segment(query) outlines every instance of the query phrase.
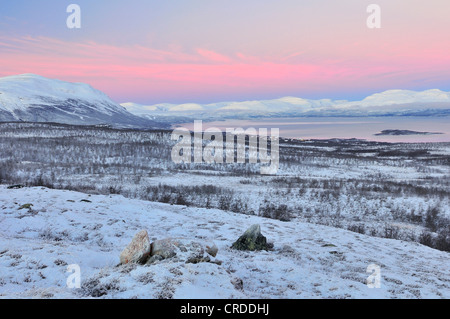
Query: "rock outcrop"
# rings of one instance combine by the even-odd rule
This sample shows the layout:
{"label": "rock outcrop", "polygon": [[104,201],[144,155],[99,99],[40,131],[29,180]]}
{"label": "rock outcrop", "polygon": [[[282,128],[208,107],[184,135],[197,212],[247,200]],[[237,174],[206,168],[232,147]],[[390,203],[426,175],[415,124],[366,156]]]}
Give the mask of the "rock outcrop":
{"label": "rock outcrop", "polygon": [[268,244],[266,237],[261,234],[261,230],[260,225],[256,224],[248,229],[232,246],[233,249],[240,250],[254,251],[261,250],[269,250],[272,245]]}
{"label": "rock outcrop", "polygon": [[136,234],[132,241],[122,252],[120,256],[120,260],[121,264],[136,263],[145,263],[149,257],[151,253],[151,245],[148,234],[147,230],[143,230]]}
{"label": "rock outcrop", "polygon": [[176,261],[182,261],[188,263],[210,262],[212,257],[216,257],[218,249],[214,244],[210,246],[201,244],[202,243],[180,238],[168,238],[166,239],[158,240],[152,243],[151,256],[147,263],[150,264],[161,260],[173,258]]}
{"label": "rock outcrop", "polygon": [[120,264],[137,263],[150,265],[156,262],[169,259],[175,262],[195,263],[208,262],[219,264],[222,262],[215,260],[219,248],[214,244],[206,244],[182,238],[168,238],[154,241],[153,243],[150,243],[147,231],[143,230],[134,236],[132,241],[124,251],[120,255]]}
{"label": "rock outcrop", "polygon": [[212,245],[206,245],[206,252],[213,257],[217,257],[216,256],[218,252],[218,247],[214,244],[210,244]]}

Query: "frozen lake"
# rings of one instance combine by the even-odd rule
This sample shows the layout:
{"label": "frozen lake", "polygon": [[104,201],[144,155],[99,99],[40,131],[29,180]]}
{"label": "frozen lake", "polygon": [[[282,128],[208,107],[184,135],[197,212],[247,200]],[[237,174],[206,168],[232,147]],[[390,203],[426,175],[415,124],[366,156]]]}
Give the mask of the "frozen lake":
{"label": "frozen lake", "polygon": [[[265,119],[243,120],[231,120],[208,122],[203,122],[203,129],[214,127],[218,128],[224,131],[228,128],[236,128],[241,127],[245,129],[250,127],[257,128],[280,128],[280,136],[288,138],[309,139],[322,139],[339,138],[346,139],[353,138],[364,139],[374,141],[397,142],[450,142],[450,117],[363,117],[359,118],[355,117],[321,117],[319,118],[285,118]],[[426,135],[377,136],[375,134],[384,130],[406,130],[424,132],[442,133],[444,134]],[[178,125],[193,130],[194,128],[194,122]]]}

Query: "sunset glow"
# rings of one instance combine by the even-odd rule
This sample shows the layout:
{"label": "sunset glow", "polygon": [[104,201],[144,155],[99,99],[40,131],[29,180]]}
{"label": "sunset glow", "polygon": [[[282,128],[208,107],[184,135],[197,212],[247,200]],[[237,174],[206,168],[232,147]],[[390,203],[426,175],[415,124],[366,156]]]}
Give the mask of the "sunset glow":
{"label": "sunset glow", "polygon": [[450,5],[446,0],[420,1],[378,1],[382,9],[382,29],[373,30],[366,28],[367,4],[360,1],[311,1],[247,1],[245,5],[238,1],[212,1],[206,5],[203,1],[173,1],[169,4],[163,4],[158,1],[128,1],[128,8],[104,1],[77,1],[82,9],[83,24],[80,30],[69,30],[65,25],[67,3],[56,1],[40,1],[39,5],[20,0],[6,2],[0,14],[0,76],[29,73],[76,82],[86,82],[105,92],[117,102],[159,103],[168,102],[211,102],[296,96],[310,98],[356,99],[380,91],[393,88],[419,90],[437,88],[450,91],[450,20],[448,16]]}

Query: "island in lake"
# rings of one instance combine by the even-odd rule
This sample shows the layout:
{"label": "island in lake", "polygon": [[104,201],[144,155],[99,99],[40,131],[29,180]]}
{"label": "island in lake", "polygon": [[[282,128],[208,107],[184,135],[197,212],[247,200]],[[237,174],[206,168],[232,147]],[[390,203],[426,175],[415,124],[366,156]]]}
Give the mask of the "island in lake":
{"label": "island in lake", "polygon": [[442,134],[444,133],[434,132],[422,132],[407,130],[384,130],[379,133],[375,134],[375,136],[395,136],[414,135],[435,135]]}

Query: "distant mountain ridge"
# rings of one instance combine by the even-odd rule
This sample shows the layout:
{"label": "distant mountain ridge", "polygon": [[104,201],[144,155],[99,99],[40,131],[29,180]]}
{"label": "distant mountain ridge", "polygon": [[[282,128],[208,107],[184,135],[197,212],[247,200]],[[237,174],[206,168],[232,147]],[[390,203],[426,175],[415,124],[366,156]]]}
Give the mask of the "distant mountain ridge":
{"label": "distant mountain ridge", "polygon": [[113,101],[104,93],[84,83],[72,83],[46,78],[32,73],[0,78],[0,122],[20,121],[25,122],[52,122],[77,125],[108,125],[118,127],[149,128],[168,128],[171,124],[202,120],[248,119],[274,117],[353,117],[376,116],[450,116],[450,93],[435,89],[419,92],[408,90],[391,90],[371,95],[360,101],[354,101],[323,99],[315,100],[291,97],[269,100],[258,100],[238,102],[223,102],[207,104],[190,103],[180,104],[164,103],[146,106],[130,102],[120,105]]}
{"label": "distant mountain ridge", "polygon": [[119,127],[138,127],[149,128],[162,126],[158,122],[136,116],[129,112],[125,108],[114,102],[104,93],[84,83],[72,83],[46,78],[32,73],[0,78],[0,122],[12,121],[35,122],[53,122],[78,125],[94,125],[101,124]]}
{"label": "distant mountain ridge", "polygon": [[247,119],[265,117],[289,117],[360,116],[450,116],[450,93],[435,89],[419,92],[408,90],[391,90],[371,95],[360,101],[333,100],[329,99],[312,100],[295,97],[287,97],[270,100],[260,100],[237,102],[224,102],[205,104],[188,103],[184,104],[171,104],[141,105],[134,103],[126,103],[120,104],[133,114],[147,118],[157,118],[161,121],[181,121],[193,118],[207,120],[236,119]]}

